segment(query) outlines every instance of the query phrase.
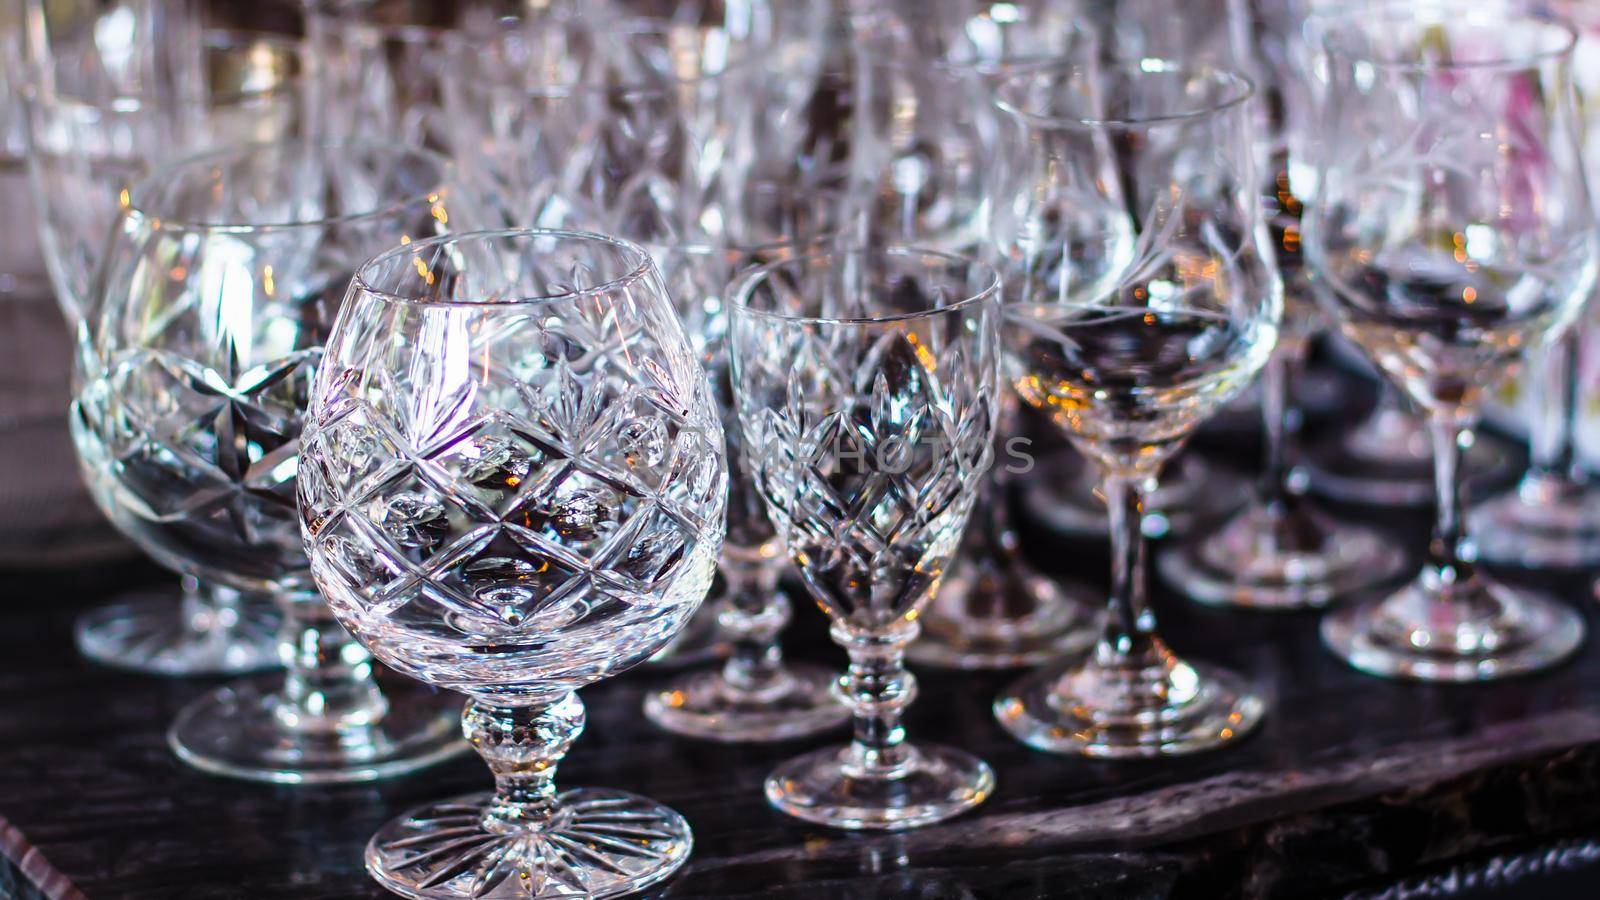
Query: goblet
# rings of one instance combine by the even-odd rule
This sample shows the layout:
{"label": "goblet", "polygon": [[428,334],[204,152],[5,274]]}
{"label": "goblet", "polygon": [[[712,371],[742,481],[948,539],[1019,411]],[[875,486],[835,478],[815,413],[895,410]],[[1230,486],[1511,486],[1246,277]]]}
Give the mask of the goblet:
{"label": "goblet", "polygon": [[314,590],[296,522],[294,490],[302,419],[312,379],[345,282],[360,262],[395,244],[422,238],[474,214],[450,180],[450,165],[437,156],[401,147],[292,141],[217,151],[160,168],[132,188],[104,264],[93,353],[83,354],[72,425],[84,469],[105,482],[95,493],[114,524],[160,563],[186,574],[274,596],[285,615],[278,651],[288,673],[274,691],[243,683],[208,693],[181,711],[167,738],[182,760],[211,773],[283,783],[361,781],[415,769],[463,749],[453,727],[457,711],[441,697],[410,697],[391,705],[373,680],[371,657],[338,626]]}
{"label": "goblet", "polygon": [[1040,749],[1109,757],[1151,757],[1204,750],[1239,739],[1257,724],[1265,705],[1237,675],[1180,660],[1158,636],[1146,595],[1142,508],[1163,464],[1178,451],[1197,426],[1245,389],[1273,351],[1281,308],[1281,287],[1271,260],[1257,200],[1249,80],[1229,70],[1187,67],[1153,58],[1131,65],[1079,66],[1061,62],[1017,72],[998,87],[1010,147],[999,173],[994,227],[1007,291],[1005,352],[1007,373],[1022,400],[1044,412],[1103,472],[1111,532],[1112,580],[1105,631],[1091,654],[1047,666],[1007,689],[993,706],[999,722],[1021,740]]}
{"label": "goblet", "polygon": [[1571,73],[1574,32],[1569,25],[1496,7],[1391,5],[1327,23],[1323,37],[1329,69],[1315,205],[1307,223],[1307,253],[1325,287],[1322,298],[1344,334],[1427,413],[1434,444],[1438,509],[1427,557],[1417,579],[1394,595],[1334,613],[1323,619],[1323,641],[1352,665],[1372,674],[1435,681],[1480,681],[1548,667],[1573,652],[1584,634],[1580,616],[1552,600],[1510,590],[1482,571],[1462,521],[1459,476],[1462,435],[1478,421],[1483,391],[1514,368],[1521,354],[1557,339],[1574,321],[1595,280],[1597,251],[1594,217],[1576,138],[1579,126]]}
{"label": "goblet", "polygon": [[[86,24],[33,12],[43,32],[26,65],[22,97],[28,133],[28,161],[47,269],[68,324],[77,332],[79,352],[92,352],[82,326],[94,315],[94,283],[119,211],[119,195],[154,165],[230,141],[280,140],[294,133],[302,107],[304,48],[290,39],[239,32],[209,31],[192,45],[184,42],[195,26],[174,7],[151,8],[153,19],[133,18],[145,49],[124,57],[94,42]],[[241,602],[238,593],[202,577],[184,579],[181,595],[129,599],[88,613],[75,624],[76,645],[85,656],[107,665],[172,676],[239,673],[277,665],[273,617],[256,603]],[[102,506],[114,504],[108,471],[91,471],[84,479]],[[132,16],[132,7],[119,6],[110,15]],[[191,71],[195,77],[181,79],[170,73]],[[169,74],[159,79],[147,66]]]}
{"label": "goblet", "polygon": [[835,239],[844,199],[831,191],[762,182],[731,202],[738,213],[729,223],[733,233],[725,239],[680,240],[670,243],[641,242],[659,267],[709,381],[724,424],[729,462],[728,532],[719,566],[726,591],[715,606],[716,621],[732,647],[728,659],[716,670],[691,671],[675,677],[646,697],[645,714],[662,728],[689,736],[730,742],[767,741],[807,736],[843,724],[850,712],[832,692],[837,674],[822,666],[785,662],[777,639],[792,617],[789,601],[777,586],[786,558],[760,500],[742,470],[744,439],[736,418],[728,341],[729,313],[725,297],[739,274],[758,266],[824,249]]}
{"label": "goblet", "polygon": [[[1576,434],[1585,346],[1592,346],[1593,322],[1584,320],[1561,340],[1545,348],[1533,365],[1533,412],[1530,424],[1530,466],[1515,487],[1476,505],[1469,517],[1471,531],[1480,535],[1479,555],[1490,561],[1537,567],[1579,567],[1600,561],[1600,489],[1577,453]],[[1583,132],[1587,142],[1600,135],[1600,81],[1584,67],[1574,72],[1579,92]],[[1576,56],[1595,52],[1595,41],[1600,32],[1600,17],[1580,3],[1560,2],[1553,6],[1581,27]],[[1600,172],[1600,154],[1591,150],[1584,156],[1591,185]]]}
{"label": "goblet", "polygon": [[693,839],[683,817],[654,801],[610,789],[555,790],[554,770],[585,723],[577,689],[649,658],[689,620],[710,585],[723,538],[726,473],[723,440],[708,386],[649,256],[636,245],[573,231],[478,232],[409,244],[363,265],[352,283],[314,387],[300,481],[303,532],[315,575],[338,618],[383,661],[412,677],[469,695],[462,729],[495,776],[496,790],[416,809],[384,826],[367,845],[367,867],[385,887],[412,898],[608,897],[641,889],[670,875],[688,856]]}
{"label": "goblet", "polygon": [[848,652],[851,664],[837,686],[854,719],[854,739],[847,747],[822,749],[783,763],[766,780],[766,796],[779,810],[805,820],[847,829],[901,829],[943,820],[981,803],[993,790],[994,775],[985,763],[959,750],[906,743],[902,718],[918,684],[904,666],[905,648],[918,636],[920,612],[935,593],[956,551],[991,457],[998,383],[998,281],[991,267],[950,254],[891,247],[821,252],[761,267],[742,282],[732,300],[733,379],[752,482],[808,592],[832,621],[831,636]]}

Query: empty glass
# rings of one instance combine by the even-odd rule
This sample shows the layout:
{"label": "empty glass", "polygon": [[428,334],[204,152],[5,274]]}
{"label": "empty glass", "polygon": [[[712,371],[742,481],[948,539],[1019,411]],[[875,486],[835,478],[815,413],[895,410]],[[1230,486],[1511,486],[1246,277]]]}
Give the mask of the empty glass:
{"label": "empty glass", "polygon": [[294,492],[302,419],[311,383],[345,284],[361,260],[408,240],[422,239],[470,215],[451,184],[448,162],[405,147],[289,141],[227,150],[185,160],[154,172],[130,190],[103,269],[93,352],[82,354],[72,426],[84,469],[101,480],[94,493],[115,525],[159,562],[184,574],[274,596],[285,614],[278,650],[288,674],[271,689],[243,683],[210,692],[182,710],[168,735],[169,742],[184,761],[212,773],[284,783],[360,781],[415,769],[463,749],[454,721],[458,709],[441,697],[415,696],[390,705],[373,680],[371,657],[338,626],[315,591],[297,527]]}
{"label": "empty glass", "polygon": [[1329,70],[1315,204],[1307,220],[1307,253],[1325,289],[1319,294],[1342,331],[1428,414],[1435,454],[1438,512],[1428,556],[1416,580],[1392,596],[1337,611],[1322,619],[1323,640],[1341,657],[1371,674],[1436,681],[1479,681],[1544,668],[1574,652],[1584,632],[1581,617],[1558,603],[1504,587],[1478,568],[1475,548],[1462,523],[1459,474],[1463,435],[1476,424],[1484,393],[1528,351],[1539,348],[1571,326],[1596,278],[1595,221],[1578,149],[1578,119],[1571,75],[1574,33],[1569,26],[1496,7],[1387,5],[1327,22],[1323,37]]}
{"label": "empty glass", "polygon": [[1050,665],[1008,688],[995,703],[996,717],[1016,737],[1040,749],[1109,757],[1151,757],[1209,749],[1239,739],[1256,725],[1265,705],[1238,675],[1181,660],[1159,639],[1146,594],[1142,505],[1163,464],[1177,452],[1198,425],[1243,391],[1265,363],[1276,341],[1282,297],[1257,199],[1249,81],[1236,73],[1147,59],[1129,66],[1053,64],[1012,74],[998,88],[1009,134],[996,196],[995,230],[1007,292],[1005,351],[1008,377],[1023,400],[1048,414],[1079,450],[1102,466],[1111,529],[1112,581],[1105,632],[1091,654]]}
{"label": "empty glass", "polygon": [[[137,17],[132,6],[109,4],[118,22],[135,24],[133,32],[93,25],[106,19],[91,16],[82,21],[34,12],[40,40],[25,68],[27,80],[22,93],[29,140],[28,160],[44,255],[58,301],[87,353],[80,325],[94,312],[93,286],[126,189],[154,165],[229,141],[280,140],[296,132],[303,109],[303,46],[290,39],[238,32],[210,32],[187,43],[196,26],[176,6],[142,7],[152,18]],[[87,657],[106,664],[165,675],[229,674],[268,667],[278,663],[273,618],[229,589],[200,578],[185,578],[181,595],[123,601],[88,613],[76,623],[77,646]],[[108,471],[84,472],[91,491],[111,491]]]}
{"label": "empty glass", "polygon": [[314,388],[300,481],[303,531],[316,576],[338,618],[384,662],[413,677],[469,696],[461,727],[495,776],[496,791],[434,803],[392,820],[370,840],[367,869],[388,889],[412,898],[609,897],[638,890],[669,876],[687,859],[693,839],[681,815],[648,799],[610,789],[554,789],[555,768],[584,726],[584,708],[574,691],[648,658],[688,621],[710,585],[723,538],[726,467],[715,404],[656,269],[640,247],[591,234],[547,231],[482,232],[412,243],[365,264],[352,282]]}
{"label": "empty glass", "polygon": [[729,312],[725,297],[739,274],[754,267],[825,249],[835,234],[843,200],[833,192],[763,182],[732,202],[740,213],[729,223],[738,241],[701,240],[659,244],[644,242],[663,274],[695,350],[708,373],[727,439],[729,460],[728,533],[720,565],[725,591],[715,606],[716,621],[731,645],[729,658],[718,669],[692,671],[674,677],[646,697],[645,712],[657,725],[679,734],[728,742],[767,741],[810,735],[843,724],[850,713],[833,692],[838,673],[823,666],[785,661],[777,639],[791,618],[790,602],[777,585],[787,559],[742,462],[744,442],[736,417],[728,340]]}
{"label": "empty glass", "polygon": [[905,650],[921,630],[917,618],[948,570],[990,461],[997,409],[999,285],[992,268],[958,256],[899,248],[821,252],[764,266],[742,282],[732,300],[733,381],[751,478],[805,587],[832,622],[831,634],[851,658],[838,689],[854,715],[854,740],[848,746],[821,749],[781,764],[766,780],[766,796],[779,810],[805,820],[847,829],[904,829],[948,818],[982,802],[993,791],[994,775],[985,763],[958,749],[906,743],[902,717],[918,685],[904,665]]}

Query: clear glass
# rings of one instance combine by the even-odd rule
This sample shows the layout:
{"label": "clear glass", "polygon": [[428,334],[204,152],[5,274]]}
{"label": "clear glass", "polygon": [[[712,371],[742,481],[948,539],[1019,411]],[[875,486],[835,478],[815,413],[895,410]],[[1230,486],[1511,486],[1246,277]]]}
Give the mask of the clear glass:
{"label": "clear glass", "polygon": [[1435,681],[1481,681],[1544,668],[1570,655],[1582,640],[1582,618],[1561,604],[1500,585],[1478,567],[1476,549],[1463,525],[1459,471],[1463,436],[1475,425],[1485,390],[1514,369],[1522,353],[1556,339],[1571,326],[1594,284],[1597,252],[1594,217],[1579,153],[1577,112],[1571,74],[1574,33],[1569,26],[1500,8],[1464,10],[1390,6],[1327,23],[1323,35],[1329,70],[1316,201],[1306,223],[1307,253],[1325,289],[1319,294],[1345,334],[1427,414],[1434,444],[1438,508],[1434,534],[1422,570],[1412,583],[1387,598],[1341,609],[1323,618],[1323,641],[1353,665],[1372,674]]}
{"label": "clear glass", "polygon": [[[1226,517],[1249,499],[1250,481],[1230,468],[1209,463],[1200,453],[1183,451],[1166,465],[1159,480],[1146,491],[1141,530],[1148,539],[1181,538]],[[1101,466],[1076,451],[1066,448],[1042,458],[1021,501],[1030,519],[1062,535],[1074,538],[1102,537],[1106,534],[1107,512],[1101,488],[1103,477]]]}
{"label": "clear glass", "polygon": [[[1593,348],[1593,322],[1586,316],[1566,337],[1544,349],[1532,362],[1530,386],[1534,401],[1530,427],[1530,464],[1516,487],[1476,504],[1469,517],[1472,532],[1478,535],[1480,556],[1488,561],[1534,567],[1580,568],[1600,562],[1600,487],[1579,455],[1576,438],[1586,347]],[[1586,67],[1574,67],[1585,139],[1591,149],[1584,158],[1591,185],[1600,174],[1600,153],[1593,152],[1594,142],[1600,135],[1600,78]],[[1600,47],[1600,16],[1580,3],[1556,3],[1562,14],[1571,16],[1580,30],[1576,55],[1593,55]]]}
{"label": "clear glass", "polygon": [[1197,426],[1242,392],[1267,361],[1277,338],[1282,295],[1257,201],[1249,81],[1233,72],[1147,59],[1135,65],[1079,66],[1057,63],[1015,73],[998,88],[1012,150],[999,169],[995,226],[1007,291],[1005,351],[1008,378],[1024,401],[1046,413],[1076,447],[1103,468],[1112,546],[1112,583],[1104,632],[1092,652],[1044,667],[1004,691],[993,707],[1000,723],[1019,739],[1039,749],[1124,759],[1179,754],[1219,747],[1250,733],[1263,713],[1264,703],[1238,675],[1178,659],[1160,638],[1146,596],[1143,504],[1164,463],[1178,452]]}
{"label": "clear glass", "polygon": [[1253,72],[1262,95],[1261,151],[1268,162],[1260,190],[1278,269],[1286,287],[1285,310],[1277,351],[1266,365],[1259,404],[1265,435],[1264,463],[1253,499],[1219,526],[1161,554],[1157,564],[1163,577],[1181,592],[1204,603],[1255,609],[1292,610],[1325,606],[1340,597],[1395,578],[1407,563],[1404,552],[1390,537],[1377,529],[1336,520],[1305,495],[1305,479],[1295,477],[1296,457],[1290,422],[1298,418],[1291,384],[1305,358],[1311,337],[1322,327],[1303,262],[1302,226],[1303,200],[1293,192],[1290,175],[1290,103],[1302,101],[1306,92],[1289,82],[1298,77],[1290,60],[1303,29],[1296,2],[1273,4],[1242,29],[1255,49]]}
{"label": "clear glass", "polygon": [[362,781],[409,771],[465,749],[454,726],[457,710],[442,697],[415,696],[391,704],[373,680],[371,657],[340,628],[314,590],[295,515],[295,483],[302,420],[312,380],[345,283],[360,262],[387,248],[472,219],[471,205],[450,183],[450,165],[440,158],[404,147],[290,141],[203,154],[158,170],[132,187],[105,261],[92,353],[81,354],[72,424],[81,461],[104,511],[117,527],[160,563],[201,580],[273,595],[285,615],[277,650],[288,672],[276,685],[240,684],[206,694],[183,710],[167,735],[182,760],[211,773],[281,783]]}
{"label": "clear glass", "polygon": [[736,417],[728,340],[729,314],[725,297],[740,272],[825,248],[836,238],[842,197],[830,192],[763,182],[735,201],[739,213],[730,226],[737,241],[659,244],[641,241],[660,269],[694,347],[711,380],[712,393],[724,425],[730,467],[727,538],[719,565],[724,591],[714,606],[716,622],[731,648],[727,660],[718,669],[693,671],[673,677],[646,697],[645,714],[664,729],[688,736],[730,742],[769,741],[809,736],[844,724],[850,713],[835,695],[836,672],[822,666],[784,661],[778,639],[791,617],[790,602],[777,585],[787,559],[742,464],[744,441]]}
{"label": "clear glass", "polygon": [[723,540],[727,466],[715,404],[657,271],[641,247],[590,234],[547,231],[482,232],[410,244],[365,264],[352,281],[313,391],[300,483],[302,527],[315,576],[339,619],[386,663],[411,677],[470,696],[461,726],[496,778],[496,791],[429,804],[383,826],[366,848],[367,868],[384,887],[412,898],[609,897],[654,885],[685,863],[693,841],[679,814],[646,798],[607,789],[555,790],[555,769],[584,725],[584,708],[574,691],[647,659],[688,622],[710,586]]}
{"label": "clear glass", "polygon": [[[199,32],[198,20],[180,4],[43,7],[29,0],[31,52],[21,68],[25,77],[21,95],[29,142],[28,162],[42,249],[57,298],[83,352],[88,350],[82,327],[94,308],[93,279],[100,268],[124,189],[156,164],[231,141],[280,140],[294,133],[302,107],[303,46],[291,39],[238,32]],[[236,603],[220,585],[206,583],[170,593],[164,598],[127,598],[87,615],[75,628],[79,651],[98,662],[137,671],[176,676],[242,673],[278,665],[272,617]],[[86,473],[91,490],[105,483],[107,473]],[[109,21],[133,25],[131,33],[99,24]]]}
{"label": "clear glass", "polygon": [[904,829],[943,820],[982,803],[993,792],[994,774],[985,763],[957,749],[907,743],[902,716],[917,694],[917,681],[905,668],[905,649],[921,631],[918,621],[953,559],[990,462],[997,413],[999,286],[992,268],[957,256],[892,247],[813,254],[759,268],[740,284],[732,302],[733,378],[752,482],[808,592],[832,621],[831,634],[851,658],[838,689],[853,713],[854,738],[848,746],[825,748],[782,763],[766,780],[766,796],[778,810],[804,820],[846,829]]}

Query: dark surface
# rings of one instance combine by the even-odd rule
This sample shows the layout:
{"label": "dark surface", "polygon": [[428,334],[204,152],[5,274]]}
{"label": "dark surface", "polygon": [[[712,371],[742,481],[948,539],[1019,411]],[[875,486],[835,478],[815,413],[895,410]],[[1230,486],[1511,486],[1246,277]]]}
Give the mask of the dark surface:
{"label": "dark surface", "polygon": [[[760,781],[774,763],[818,741],[736,749],[672,738],[651,727],[639,713],[641,694],[662,675],[642,669],[584,691],[590,724],[560,772],[562,782],[630,789],[669,803],[689,817],[698,840],[690,866],[655,896],[799,898],[1270,897],[1600,897],[1600,650],[1591,639],[1574,662],[1536,677],[1492,685],[1441,687],[1392,683],[1358,675],[1319,648],[1315,615],[1253,615],[1200,608],[1157,590],[1163,630],[1178,651],[1235,667],[1255,678],[1272,705],[1261,732],[1224,753],[1153,763],[1107,763],[1041,755],[1011,741],[988,715],[993,694],[1012,676],[919,672],[923,690],[908,719],[912,739],[953,743],[984,755],[998,773],[998,792],[977,814],[898,836],[857,837],[799,824],[766,808]],[[487,773],[474,756],[386,784],[341,789],[273,788],[207,777],[181,766],[166,749],[162,730],[181,706],[213,683],[144,678],[90,665],[70,645],[71,619],[123,587],[160,582],[164,575],[142,562],[57,573],[0,572],[0,853],[0,897],[359,899],[383,896],[361,869],[361,848],[377,825],[413,804],[488,787]],[[1030,549],[1059,572],[1103,582],[1104,549],[1031,534]],[[816,611],[798,604],[795,654],[839,665]],[[1595,627],[1590,573],[1537,577],[1537,585],[1583,608]],[[1426,531],[1422,516],[1363,513],[1415,547]],[[1251,438],[1212,436],[1210,451],[1248,458]]]}

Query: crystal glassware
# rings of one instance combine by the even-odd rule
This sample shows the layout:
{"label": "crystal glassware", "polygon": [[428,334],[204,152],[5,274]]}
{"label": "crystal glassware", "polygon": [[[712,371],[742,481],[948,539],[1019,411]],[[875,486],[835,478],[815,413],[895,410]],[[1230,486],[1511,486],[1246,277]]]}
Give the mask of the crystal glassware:
{"label": "crystal glassware", "polygon": [[[1470,530],[1479,536],[1479,555],[1488,561],[1535,567],[1580,567],[1600,562],[1600,487],[1579,455],[1576,436],[1586,347],[1592,348],[1594,327],[1591,314],[1556,344],[1546,347],[1533,364],[1533,401],[1530,428],[1530,465],[1516,487],[1478,503],[1469,515]],[[1600,131],[1600,79],[1585,67],[1575,68],[1585,142],[1591,148],[1584,156],[1590,184],[1600,175],[1600,154],[1591,149]],[[1600,34],[1600,17],[1582,3],[1560,2],[1554,7],[1580,27],[1575,56],[1594,53]]]}
{"label": "crystal glassware", "polygon": [[843,199],[833,192],[765,182],[735,201],[739,214],[731,220],[731,239],[642,243],[660,269],[710,383],[724,425],[729,461],[728,530],[719,567],[724,591],[715,605],[716,622],[731,647],[727,660],[717,669],[689,671],[674,677],[646,697],[645,714],[664,729],[688,736],[730,742],[770,741],[808,736],[840,725],[850,716],[834,692],[837,673],[823,666],[785,661],[778,640],[791,618],[791,606],[778,583],[787,559],[742,464],[744,441],[736,416],[728,341],[729,311],[725,298],[736,277],[746,270],[822,250],[838,238],[836,217],[841,214]]}
{"label": "crystal glassware", "polygon": [[[311,382],[345,284],[361,261],[404,241],[422,239],[473,214],[452,183],[447,161],[400,146],[290,141],[217,151],[160,168],[131,188],[103,267],[93,353],[82,354],[72,426],[84,470],[104,483],[94,492],[115,525],[159,562],[186,575],[274,596],[285,615],[278,651],[288,673],[274,687],[238,683],[206,694],[181,711],[167,738],[182,760],[211,773],[287,784],[361,781],[409,771],[465,749],[454,726],[458,710],[441,697],[407,696],[391,704],[374,681],[372,659],[333,619],[311,581],[296,519],[294,490],[302,420]],[[405,527],[396,508],[392,528]]]}
{"label": "crystal glassware", "polygon": [[689,620],[711,583],[723,538],[726,470],[722,435],[707,383],[649,256],[635,245],[582,232],[480,232],[409,244],[365,264],[352,283],[314,387],[300,481],[302,525],[315,576],[340,620],[383,661],[411,677],[469,696],[461,727],[495,776],[496,791],[434,803],[393,820],[373,837],[365,853],[369,871],[388,889],[412,898],[609,897],[638,890],[669,876],[688,856],[693,838],[682,816],[652,800],[609,789],[554,789],[555,768],[584,726],[584,708],[574,691],[647,659]]}
{"label": "crystal glassware", "polygon": [[1265,434],[1264,464],[1253,499],[1226,521],[1161,555],[1157,566],[1166,580],[1187,596],[1211,604],[1278,610],[1326,606],[1336,598],[1394,578],[1406,564],[1406,556],[1391,538],[1375,528],[1339,521],[1316,507],[1305,492],[1304,479],[1296,479],[1290,422],[1297,417],[1291,383],[1306,358],[1310,340],[1322,325],[1304,267],[1301,235],[1302,199],[1293,193],[1289,168],[1289,102],[1305,99],[1305,92],[1288,83],[1295,76],[1289,57],[1302,30],[1292,2],[1272,6],[1250,31],[1255,48],[1253,73],[1264,96],[1261,140],[1270,163],[1260,191],[1286,297],[1277,349],[1265,367],[1259,401]]}
{"label": "crystal glassware", "polygon": [[1435,681],[1480,681],[1548,667],[1573,652],[1583,637],[1582,618],[1557,602],[1502,586],[1478,567],[1474,545],[1463,527],[1459,473],[1463,433],[1476,424],[1484,392],[1529,350],[1536,350],[1572,325],[1595,280],[1597,250],[1594,215],[1579,153],[1578,120],[1571,70],[1574,33],[1569,25],[1496,7],[1392,5],[1326,21],[1322,38],[1329,71],[1322,116],[1316,199],[1306,222],[1306,252],[1324,289],[1318,293],[1343,332],[1428,415],[1434,446],[1438,500],[1434,532],[1422,570],[1413,582],[1387,598],[1338,610],[1322,619],[1323,641],[1352,665],[1371,674]]}
{"label": "crystal glassware", "polygon": [[766,780],[766,796],[776,808],[799,819],[849,829],[901,829],[943,820],[981,803],[993,791],[994,775],[985,763],[958,749],[906,743],[902,715],[917,693],[917,680],[904,668],[905,649],[919,633],[918,615],[935,593],[956,551],[989,463],[997,411],[999,284],[992,268],[959,256],[902,248],[824,251],[761,267],[742,281],[732,300],[733,379],[751,479],[810,595],[832,620],[831,634],[851,658],[838,687],[854,718],[854,740],[846,747],[828,747],[782,763]]}
{"label": "crystal glassware", "polygon": [[1008,377],[1024,401],[1048,414],[1078,449],[1103,467],[1112,546],[1112,579],[1105,632],[1091,653],[1047,666],[1005,690],[993,707],[1001,724],[1021,740],[1040,749],[1107,757],[1153,757],[1208,749],[1239,739],[1257,724],[1265,705],[1238,675],[1180,660],[1158,636],[1146,592],[1142,505],[1161,468],[1202,422],[1243,391],[1265,363],[1276,341],[1282,298],[1257,200],[1249,80],[1228,70],[1147,59],[1131,65],[1051,64],[1018,72],[1000,84],[1009,147],[998,175],[994,229],[1007,291],[1005,348]]}
{"label": "crystal glassware", "polygon": [[[91,352],[83,325],[94,313],[94,285],[125,189],[154,165],[230,141],[280,140],[294,133],[302,107],[304,47],[291,39],[243,32],[211,31],[190,42],[198,26],[177,4],[149,8],[150,18],[138,17],[131,6],[111,4],[109,12],[84,20],[54,15],[58,7],[31,9],[35,45],[24,64],[22,99],[28,132],[28,161],[46,267],[80,352]],[[74,627],[79,651],[97,662],[138,671],[175,676],[239,673],[277,665],[273,615],[233,591],[203,577],[185,580],[181,591],[123,600],[85,615]],[[136,25],[132,33],[102,29],[125,38],[127,45],[96,43],[94,25],[112,14]],[[85,472],[91,493],[105,489],[98,502],[107,506],[114,491],[108,471]]]}

